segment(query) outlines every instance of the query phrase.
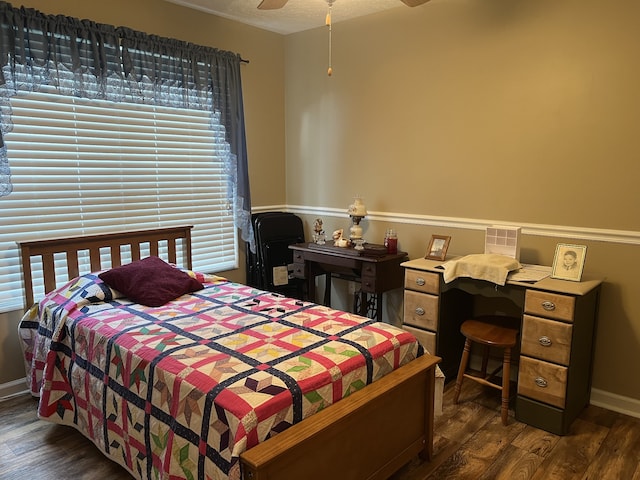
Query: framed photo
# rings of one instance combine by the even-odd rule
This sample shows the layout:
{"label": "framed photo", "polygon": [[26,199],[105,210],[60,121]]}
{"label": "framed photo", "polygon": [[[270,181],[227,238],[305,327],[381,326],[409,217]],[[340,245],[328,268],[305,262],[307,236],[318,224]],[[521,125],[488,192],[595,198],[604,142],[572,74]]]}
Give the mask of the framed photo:
{"label": "framed photo", "polygon": [[440,260],[445,260],[446,255],[449,245],[451,238],[452,237],[448,236],[432,235],[430,242],[428,246],[427,251],[425,258],[427,259]]}
{"label": "framed photo", "polygon": [[580,281],[582,276],[586,254],[586,246],[558,243],[556,248],[552,270],[552,278],[575,281]]}

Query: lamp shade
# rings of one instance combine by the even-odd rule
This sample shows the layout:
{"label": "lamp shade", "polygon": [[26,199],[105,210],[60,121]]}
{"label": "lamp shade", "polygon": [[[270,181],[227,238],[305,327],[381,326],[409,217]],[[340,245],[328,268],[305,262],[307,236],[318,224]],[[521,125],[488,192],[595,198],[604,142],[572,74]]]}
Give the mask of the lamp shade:
{"label": "lamp shade", "polygon": [[367,215],[366,207],[363,202],[361,197],[355,197],[353,204],[349,205],[348,212],[349,216],[354,216],[363,217]]}

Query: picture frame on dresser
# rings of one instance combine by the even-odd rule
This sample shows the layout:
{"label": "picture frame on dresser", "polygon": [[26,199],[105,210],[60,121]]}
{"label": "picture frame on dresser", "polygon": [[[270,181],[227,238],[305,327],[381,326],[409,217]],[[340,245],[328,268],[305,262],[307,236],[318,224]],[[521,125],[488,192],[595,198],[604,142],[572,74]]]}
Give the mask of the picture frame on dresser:
{"label": "picture frame on dresser", "polygon": [[437,260],[445,260],[451,237],[449,236],[436,235],[432,235],[431,239],[429,243],[425,257],[426,259]]}
{"label": "picture frame on dresser", "polygon": [[552,269],[552,278],[579,282],[581,280],[585,262],[587,246],[582,245],[578,245],[562,243],[558,243],[556,247]]}

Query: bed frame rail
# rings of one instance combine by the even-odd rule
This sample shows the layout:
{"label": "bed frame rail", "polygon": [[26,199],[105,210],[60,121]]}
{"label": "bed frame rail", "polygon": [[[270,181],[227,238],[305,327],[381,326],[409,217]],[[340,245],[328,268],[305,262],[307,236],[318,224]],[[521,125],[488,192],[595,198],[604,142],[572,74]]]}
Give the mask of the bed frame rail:
{"label": "bed frame rail", "polygon": [[[41,261],[44,283],[44,293],[48,293],[64,282],[74,278],[83,273],[81,261],[88,253],[89,259],[90,271],[97,271],[122,265],[122,251],[130,250],[131,261],[139,260],[144,250],[148,245],[149,255],[165,257],[168,262],[190,269],[192,268],[191,244],[191,226],[174,227],[72,237],[32,241],[19,242],[26,311],[34,302],[34,288],[32,272],[34,262]],[[56,273],[55,254],[66,256],[66,278]],[[101,254],[103,249],[109,249],[110,265],[102,265]],[[166,253],[161,255],[163,242],[166,242]]]}

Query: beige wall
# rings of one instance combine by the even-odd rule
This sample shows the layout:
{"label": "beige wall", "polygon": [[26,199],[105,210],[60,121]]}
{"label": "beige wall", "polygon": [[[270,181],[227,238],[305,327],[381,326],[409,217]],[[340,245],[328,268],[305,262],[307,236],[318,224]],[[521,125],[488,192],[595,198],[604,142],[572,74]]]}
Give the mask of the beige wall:
{"label": "beige wall", "polygon": [[[242,74],[252,195],[258,204],[273,205],[285,205],[284,117],[284,37],[276,34],[186,8],[161,0],[112,0],[108,2],[93,0],[82,1],[72,0],[26,0],[21,4],[48,14],[60,14],[80,18],[88,18],[96,22],[128,27],[145,32],[211,46],[238,53],[251,63],[242,66]],[[24,376],[17,333],[20,312],[0,313],[0,386]],[[225,273],[230,279],[244,281],[244,269]],[[13,2],[13,6],[20,6],[19,2]]]}
{"label": "beige wall", "polygon": [[[348,227],[345,210],[354,194],[361,194],[373,215],[363,222],[368,239],[380,242],[385,226],[392,225],[399,231],[400,245],[413,258],[423,255],[431,234],[452,234],[451,253],[463,254],[483,251],[483,222],[524,225],[522,261],[551,265],[556,242],[587,244],[586,273],[605,277],[596,342],[594,388],[635,400],[635,407],[640,406],[640,381],[628,373],[640,363],[640,303],[637,274],[640,269],[639,163],[640,155],[640,45],[636,31],[640,21],[640,2],[585,0],[435,0],[419,8],[397,8],[380,14],[340,23],[334,14],[333,39],[333,77],[327,77],[327,31],[323,28],[286,37],[287,202],[303,213],[311,207],[326,207],[325,229]],[[316,212],[306,212],[310,223]]]}

